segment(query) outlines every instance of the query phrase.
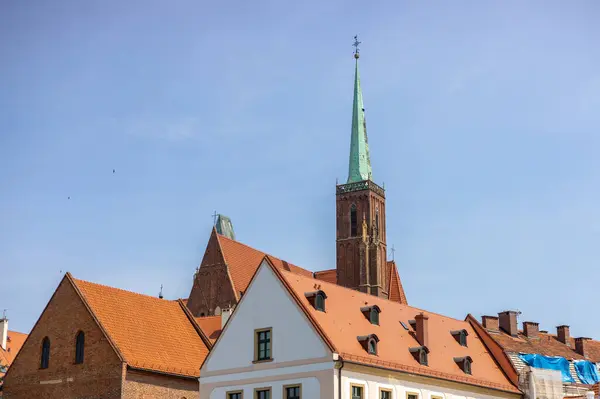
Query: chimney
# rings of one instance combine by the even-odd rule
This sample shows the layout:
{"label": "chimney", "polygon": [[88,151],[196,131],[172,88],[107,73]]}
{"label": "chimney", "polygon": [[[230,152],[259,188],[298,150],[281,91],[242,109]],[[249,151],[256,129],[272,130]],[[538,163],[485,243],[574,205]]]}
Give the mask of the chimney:
{"label": "chimney", "polygon": [[498,314],[499,318],[499,325],[500,329],[501,329],[507,333],[512,336],[518,336],[517,319],[517,311],[505,311]]}
{"label": "chimney", "polygon": [[221,311],[221,329],[223,329],[228,320],[232,313],[234,308],[232,307],[228,308],[226,308]]}
{"label": "chimney", "polygon": [[523,329],[524,335],[528,337],[529,338],[538,338],[539,334],[539,323],[533,322],[523,322]]}
{"label": "chimney", "polygon": [[8,320],[4,314],[2,318],[0,320],[0,346],[3,350],[7,350],[8,327]]}
{"label": "chimney", "polygon": [[417,340],[421,346],[428,347],[428,316],[422,312],[415,316],[416,326],[416,336]]}
{"label": "chimney", "polygon": [[588,350],[588,346],[587,341],[591,339],[592,338],[580,337],[579,338],[575,338],[575,351],[579,354],[584,357],[587,357]]}
{"label": "chimney", "polygon": [[568,325],[561,325],[556,327],[557,329],[557,337],[559,341],[569,346],[570,346],[570,329]]}
{"label": "chimney", "polygon": [[499,330],[499,326],[498,317],[494,316],[491,316],[486,315],[482,316],[482,323],[484,327],[485,328],[492,331],[497,331]]}

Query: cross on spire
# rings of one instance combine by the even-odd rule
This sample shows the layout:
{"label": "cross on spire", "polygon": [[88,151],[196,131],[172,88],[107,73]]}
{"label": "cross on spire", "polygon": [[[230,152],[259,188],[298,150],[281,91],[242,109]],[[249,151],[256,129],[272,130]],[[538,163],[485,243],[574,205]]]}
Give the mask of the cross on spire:
{"label": "cross on spire", "polygon": [[354,41],[353,45],[355,48],[355,58],[359,58],[359,46],[361,43],[362,42],[358,41],[358,37],[356,34],[354,37]]}
{"label": "cross on spire", "polygon": [[394,245],[392,245],[391,249],[392,257],[392,261],[395,261],[395,251],[396,251],[394,247]]}
{"label": "cross on spire", "polygon": [[215,212],[211,215],[213,218],[213,226],[216,226],[217,219],[218,215],[216,211],[213,211]]}

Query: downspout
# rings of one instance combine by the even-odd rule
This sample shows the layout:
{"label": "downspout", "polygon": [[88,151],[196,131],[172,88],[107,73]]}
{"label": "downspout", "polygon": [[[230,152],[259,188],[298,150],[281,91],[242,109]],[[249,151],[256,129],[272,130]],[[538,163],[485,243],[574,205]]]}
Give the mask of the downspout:
{"label": "downspout", "polygon": [[343,358],[336,354],[337,355],[338,371],[338,399],[342,399],[342,368],[344,367],[344,363]]}

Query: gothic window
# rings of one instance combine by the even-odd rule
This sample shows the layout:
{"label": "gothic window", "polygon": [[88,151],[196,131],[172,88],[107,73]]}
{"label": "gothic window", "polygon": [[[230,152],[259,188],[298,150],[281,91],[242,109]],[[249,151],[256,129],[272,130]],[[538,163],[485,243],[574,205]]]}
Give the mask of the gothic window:
{"label": "gothic window", "polygon": [[379,210],[377,206],[375,216],[375,227],[376,235],[379,236],[380,227],[379,220]]}
{"label": "gothic window", "polygon": [[83,331],[79,331],[76,337],[76,345],[75,364],[79,364],[83,363],[84,359],[84,333]]}
{"label": "gothic window", "polygon": [[41,361],[40,368],[45,369],[49,367],[50,347],[50,341],[48,337],[43,338],[42,347]]}

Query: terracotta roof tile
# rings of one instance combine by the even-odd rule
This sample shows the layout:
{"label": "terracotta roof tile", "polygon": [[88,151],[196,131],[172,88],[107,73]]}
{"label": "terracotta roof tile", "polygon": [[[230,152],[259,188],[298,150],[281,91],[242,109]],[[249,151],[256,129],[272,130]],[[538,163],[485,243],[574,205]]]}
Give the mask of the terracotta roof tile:
{"label": "terracotta roof tile", "polygon": [[[282,272],[283,277],[302,305],[338,353],[345,359],[368,365],[376,365],[398,370],[517,393],[518,389],[510,382],[488,352],[475,331],[467,321],[454,319],[437,314],[426,312],[429,317],[429,366],[421,366],[410,353],[408,348],[420,346],[413,333],[403,328],[401,321],[408,325],[408,320],[415,318],[422,310],[403,304],[380,298],[325,282],[318,283],[326,294],[326,312],[317,311],[310,304],[303,293],[315,290],[315,280],[287,272]],[[379,339],[377,356],[367,354],[356,337],[375,333]],[[372,325],[359,309],[367,305],[376,305],[382,310],[379,319],[380,325]],[[452,358],[470,356],[473,360],[472,375],[465,374]],[[463,329],[468,332],[468,347],[461,346],[449,332]]]}
{"label": "terracotta roof tile", "polygon": [[264,257],[268,256],[270,260],[278,269],[288,271],[312,278],[312,272],[287,262],[246,245],[219,234],[217,236],[227,265],[236,290],[244,292],[247,288],[250,281]]}
{"label": "terracotta roof tile", "polygon": [[[9,330],[8,332],[7,345],[7,349],[5,350],[0,347],[0,365],[10,367],[15,358],[17,354],[20,350],[24,343],[28,335],[26,334]],[[6,373],[0,372],[0,380],[4,375]]]}
{"label": "terracotta roof tile", "polygon": [[196,321],[206,336],[208,337],[212,344],[213,344],[219,336],[221,332],[221,315],[217,316],[213,316],[195,317]]}
{"label": "terracotta roof tile", "polygon": [[[505,352],[537,354],[548,356],[558,356],[563,357],[569,360],[574,359],[585,359],[574,350],[575,346],[575,341],[573,337],[569,346],[558,340],[557,336],[552,334],[540,332],[538,338],[530,338],[519,332],[516,338],[502,331],[495,331],[487,330],[492,338],[502,347]],[[587,342],[588,355],[588,359],[594,362],[600,362],[600,341],[591,340]]]}
{"label": "terracotta roof tile", "polygon": [[316,271],[314,275],[316,279],[330,283],[335,284],[337,283],[337,269],[329,269],[331,270]]}
{"label": "terracotta roof tile", "polygon": [[394,261],[388,261],[387,264],[388,270],[389,292],[389,299],[392,301],[405,304],[408,304],[406,297],[398,272],[396,265]]}
{"label": "terracotta roof tile", "polygon": [[199,368],[208,353],[208,348],[184,311],[179,302],[161,299],[89,282],[72,278],[74,284],[110,338],[130,366],[143,369],[195,377],[199,376]]}

